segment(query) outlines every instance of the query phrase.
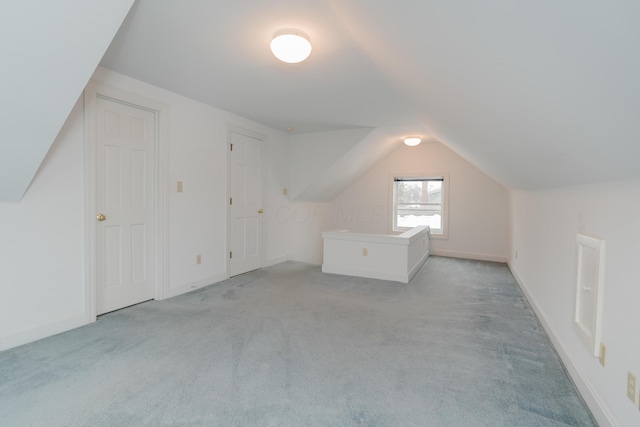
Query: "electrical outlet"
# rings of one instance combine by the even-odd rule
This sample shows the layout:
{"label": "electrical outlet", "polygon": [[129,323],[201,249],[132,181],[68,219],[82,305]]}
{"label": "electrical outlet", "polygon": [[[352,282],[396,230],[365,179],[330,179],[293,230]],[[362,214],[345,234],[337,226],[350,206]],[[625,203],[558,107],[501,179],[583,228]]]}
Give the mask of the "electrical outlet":
{"label": "electrical outlet", "polygon": [[628,372],[627,393],[628,398],[635,404],[636,400],[636,378],[634,374],[630,372]]}
{"label": "electrical outlet", "polygon": [[199,264],[197,265],[201,264],[202,260],[201,255],[197,255],[196,258],[196,264]]}
{"label": "electrical outlet", "polygon": [[362,251],[362,256],[368,256],[368,248],[363,248]]}
{"label": "electrical outlet", "polygon": [[606,361],[606,347],[603,342],[600,345],[600,352],[599,359],[600,363],[604,368]]}
{"label": "electrical outlet", "polygon": [[177,192],[183,192],[183,182],[181,181],[177,181]]}

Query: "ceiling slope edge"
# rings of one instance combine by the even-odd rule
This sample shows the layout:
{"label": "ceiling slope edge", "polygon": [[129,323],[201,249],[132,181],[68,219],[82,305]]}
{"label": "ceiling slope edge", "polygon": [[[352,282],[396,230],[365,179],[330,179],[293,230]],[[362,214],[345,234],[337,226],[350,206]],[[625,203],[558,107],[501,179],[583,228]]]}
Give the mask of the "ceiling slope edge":
{"label": "ceiling slope edge", "polygon": [[332,200],[376,164],[398,147],[402,142],[395,132],[380,128],[373,130],[343,155],[324,170],[322,174],[310,183],[293,201],[300,202],[328,202]]}
{"label": "ceiling slope edge", "polygon": [[0,201],[17,202],[21,200],[80,95],[131,8],[135,0],[100,0],[89,2],[82,0],[68,0],[63,8],[54,2],[40,0],[35,8],[32,2],[13,2],[0,19],[0,24],[8,35],[0,43],[4,58],[3,81],[12,83],[4,89],[0,113],[3,118],[3,141],[0,146]]}

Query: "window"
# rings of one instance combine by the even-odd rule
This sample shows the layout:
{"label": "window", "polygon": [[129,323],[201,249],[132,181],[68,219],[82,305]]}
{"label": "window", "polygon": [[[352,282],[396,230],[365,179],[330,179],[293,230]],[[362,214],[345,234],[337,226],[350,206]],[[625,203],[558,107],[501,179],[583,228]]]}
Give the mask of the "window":
{"label": "window", "polygon": [[393,176],[393,231],[404,231],[419,225],[429,225],[433,236],[445,238],[447,234],[447,203],[448,199],[447,176],[441,175],[437,176]]}

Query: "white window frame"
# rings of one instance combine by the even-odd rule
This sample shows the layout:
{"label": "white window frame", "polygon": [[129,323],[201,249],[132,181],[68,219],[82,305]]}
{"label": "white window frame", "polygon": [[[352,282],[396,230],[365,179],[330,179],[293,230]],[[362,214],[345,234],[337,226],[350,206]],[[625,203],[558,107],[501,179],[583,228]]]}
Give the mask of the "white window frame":
{"label": "white window frame", "polygon": [[396,187],[395,183],[397,178],[406,179],[442,179],[442,226],[441,230],[431,229],[431,238],[436,239],[448,239],[449,194],[449,172],[434,173],[430,172],[424,172],[422,173],[398,173],[390,174],[389,178],[390,186],[390,214],[391,222],[390,226],[391,232],[403,232],[411,229],[407,227],[398,227],[396,224],[397,215],[396,194]]}

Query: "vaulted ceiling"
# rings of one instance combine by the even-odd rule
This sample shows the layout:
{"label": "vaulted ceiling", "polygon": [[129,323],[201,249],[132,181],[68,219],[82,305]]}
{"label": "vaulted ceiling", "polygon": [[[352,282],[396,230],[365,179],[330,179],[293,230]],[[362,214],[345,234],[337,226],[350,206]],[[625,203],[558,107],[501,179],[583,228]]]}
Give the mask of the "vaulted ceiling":
{"label": "vaulted ceiling", "polygon": [[[533,1],[477,0],[236,0],[227,2],[138,0],[102,62],[103,66],[280,129],[291,126],[297,133],[360,127],[380,128],[403,125],[431,134],[508,187],[532,189],[613,180],[640,178],[640,33],[638,1],[537,0]],[[271,54],[268,47],[273,32],[290,26],[309,33],[314,49],[308,61],[294,66],[280,63]]]}
{"label": "vaulted ceiling", "polygon": [[[193,0],[137,0],[101,61],[102,66],[282,130],[290,126],[297,133],[358,128],[399,129],[434,137],[509,188],[532,189],[627,179],[640,179],[640,82],[639,26],[640,4],[637,0],[586,1],[582,0],[484,0],[247,0],[221,1]],[[270,37],[277,29],[294,27],[309,33],[314,49],[308,61],[293,65],[281,63],[269,52]]]}

